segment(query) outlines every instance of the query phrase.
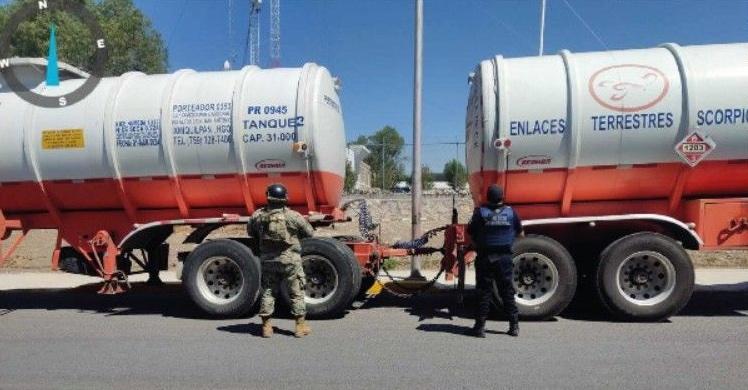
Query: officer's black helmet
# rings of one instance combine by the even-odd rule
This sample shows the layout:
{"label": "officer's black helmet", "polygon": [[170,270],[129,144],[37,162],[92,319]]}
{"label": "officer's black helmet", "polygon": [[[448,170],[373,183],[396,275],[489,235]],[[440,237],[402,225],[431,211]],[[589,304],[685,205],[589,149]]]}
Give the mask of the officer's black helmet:
{"label": "officer's black helmet", "polygon": [[504,193],[503,188],[498,185],[494,184],[488,188],[487,193],[487,199],[488,203],[496,205],[502,204],[504,200]]}
{"label": "officer's black helmet", "polygon": [[287,191],[285,187],[281,184],[276,183],[271,185],[267,187],[266,194],[268,202],[281,202],[285,203],[287,200]]}

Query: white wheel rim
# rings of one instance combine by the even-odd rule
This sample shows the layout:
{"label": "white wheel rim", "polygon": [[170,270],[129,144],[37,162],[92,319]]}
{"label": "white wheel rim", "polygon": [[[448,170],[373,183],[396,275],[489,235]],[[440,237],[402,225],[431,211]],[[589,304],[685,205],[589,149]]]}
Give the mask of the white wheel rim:
{"label": "white wheel rim", "polygon": [[515,290],[515,300],[518,305],[531,306],[542,304],[550,299],[557,291],[559,284],[559,279],[558,270],[550,258],[540,253],[522,253],[513,257],[513,283]]}
{"label": "white wheel rim", "polygon": [[336,292],[339,286],[339,277],[336,269],[330,260],[324,257],[316,255],[304,256],[303,263],[304,272],[306,277],[305,294],[305,302],[311,304],[321,304],[330,300]]}
{"label": "white wheel rim", "polygon": [[209,257],[201,263],[196,276],[198,289],[200,293],[204,298],[212,303],[221,305],[230,303],[237,299],[243,289],[244,282],[243,275],[239,266],[233,259],[222,256]]}
{"label": "white wheel rim", "polygon": [[661,253],[650,251],[641,251],[629,255],[619,266],[616,273],[616,284],[618,293],[628,301],[634,304],[642,306],[650,306],[658,304],[668,299],[674,291],[676,283],[676,276],[675,269],[671,261]]}

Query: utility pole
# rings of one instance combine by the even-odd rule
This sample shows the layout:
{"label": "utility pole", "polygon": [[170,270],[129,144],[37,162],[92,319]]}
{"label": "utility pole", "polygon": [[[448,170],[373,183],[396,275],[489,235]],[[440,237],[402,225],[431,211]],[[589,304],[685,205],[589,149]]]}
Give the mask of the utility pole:
{"label": "utility pole", "polygon": [[384,138],[383,138],[381,146],[381,158],[380,162],[381,168],[381,189],[385,191],[385,151],[386,143],[384,142]]}
{"label": "utility pole", "polygon": [[[422,65],[423,43],[423,0],[415,0],[415,29],[414,94],[413,117],[413,144],[412,201],[412,239],[418,238],[421,234],[421,199],[422,195],[421,158],[421,124],[422,102]],[[420,259],[416,256],[411,256],[411,273],[409,279],[414,280],[424,280],[425,278],[421,275],[420,268]]]}
{"label": "utility pole", "polygon": [[544,36],[545,22],[546,4],[546,0],[541,0],[541,15],[540,26],[539,49],[539,56],[543,56],[544,46]]}

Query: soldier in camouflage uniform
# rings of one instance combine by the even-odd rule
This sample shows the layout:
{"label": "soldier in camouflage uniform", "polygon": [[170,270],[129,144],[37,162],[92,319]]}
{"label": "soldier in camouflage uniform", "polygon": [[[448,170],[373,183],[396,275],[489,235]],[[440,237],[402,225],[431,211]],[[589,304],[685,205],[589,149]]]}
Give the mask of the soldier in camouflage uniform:
{"label": "soldier in camouflage uniform", "polygon": [[300,240],[313,236],[313,228],[300,214],[286,207],[287,193],[286,188],[279,184],[274,184],[269,186],[266,193],[269,205],[253,213],[248,223],[248,230],[251,236],[259,240],[259,250],[262,263],[261,292],[261,307],[259,315],[263,319],[262,336],[268,338],[272,336],[273,330],[270,320],[274,310],[275,298],[281,283],[286,282],[291,300],[291,313],[296,319],[295,337],[302,337],[308,335],[311,331],[305,321],[306,309],[304,299],[305,276],[302,265]]}

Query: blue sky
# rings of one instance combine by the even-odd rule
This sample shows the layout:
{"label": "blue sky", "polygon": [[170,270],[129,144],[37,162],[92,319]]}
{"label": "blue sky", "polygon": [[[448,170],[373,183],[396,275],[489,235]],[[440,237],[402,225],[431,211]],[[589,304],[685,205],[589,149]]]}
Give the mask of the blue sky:
{"label": "blue sky", "polygon": [[[413,22],[413,0],[282,0],[282,66],[296,66],[312,61],[325,65],[344,82],[341,96],[349,140],[361,134],[370,134],[385,125],[394,125],[409,142],[412,130]],[[479,61],[500,53],[508,57],[537,55],[538,45],[540,0],[425,0],[423,133],[425,143],[462,141],[468,88],[467,75]],[[695,1],[661,1],[548,0],[545,46],[545,53],[555,53],[562,49],[581,51],[651,47],[664,42],[675,42],[683,45],[748,41],[748,1],[729,0]],[[163,37],[169,49],[169,69],[192,68],[198,70],[219,70],[232,52],[243,58],[249,0],[233,0],[233,40],[229,41],[228,0],[135,0]],[[424,146],[424,162],[439,172],[447,159],[455,155],[454,146],[428,146]],[[262,58],[267,61],[269,13],[267,9],[262,14]],[[603,42],[598,40],[567,6],[567,2]]]}

